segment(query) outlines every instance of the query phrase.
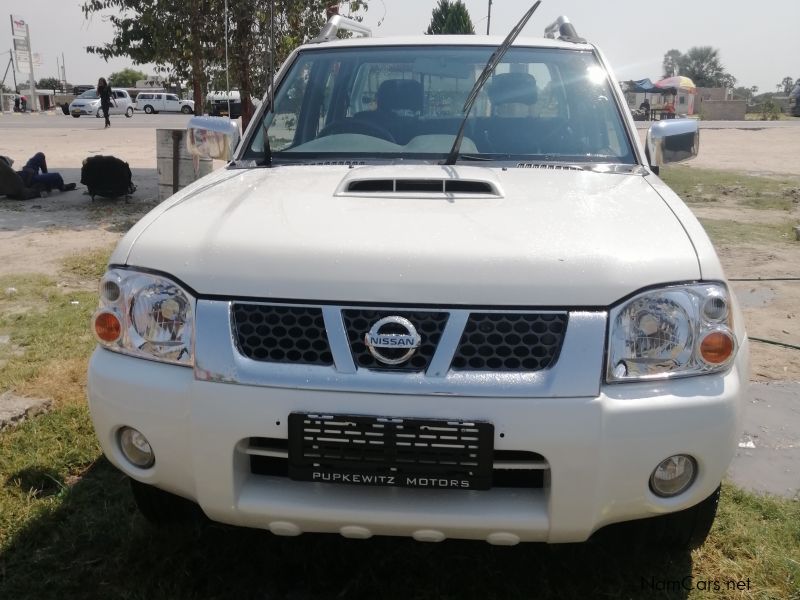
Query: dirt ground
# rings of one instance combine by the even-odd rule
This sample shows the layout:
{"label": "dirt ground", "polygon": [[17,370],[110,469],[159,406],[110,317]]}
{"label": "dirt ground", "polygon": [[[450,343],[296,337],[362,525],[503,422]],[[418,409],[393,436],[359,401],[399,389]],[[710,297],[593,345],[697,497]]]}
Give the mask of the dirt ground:
{"label": "dirt ground", "polygon": [[[0,153],[22,162],[38,150],[45,151],[50,169],[62,172],[67,182],[78,181],[82,159],[95,154],[111,154],[124,158],[131,166],[137,191],[129,201],[99,199],[92,201],[81,185],[73,192],[53,192],[48,197],[25,202],[0,199],[0,275],[37,272],[57,277],[63,258],[95,249],[109,249],[138,218],[157,204],[156,131],[148,129],[122,129],[82,128],[79,132],[55,128],[31,129],[4,129],[0,120]],[[692,167],[741,171],[753,174],[788,174],[800,176],[800,130],[792,127],[760,130],[702,130],[700,156],[691,163]],[[743,307],[750,335],[800,345],[800,284],[796,281],[757,282],[733,282],[734,289]],[[800,242],[786,239],[786,243],[766,245],[739,240],[729,244],[718,244],[718,252],[730,279],[800,277]],[[764,381],[800,381],[800,351],[755,342],[751,345],[752,379]],[[729,219],[742,223],[785,223],[787,218],[800,225],[800,203],[788,216],[786,211],[750,210],[720,197],[713,205],[693,207],[699,218]],[[70,283],[94,287],[94,281]]]}

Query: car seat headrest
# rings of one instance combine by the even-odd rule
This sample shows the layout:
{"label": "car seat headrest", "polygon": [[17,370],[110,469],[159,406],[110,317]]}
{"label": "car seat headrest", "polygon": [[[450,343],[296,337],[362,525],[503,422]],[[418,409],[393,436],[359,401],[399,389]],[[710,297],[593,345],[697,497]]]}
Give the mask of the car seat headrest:
{"label": "car seat headrest", "polygon": [[493,106],[504,104],[512,103],[535,104],[538,99],[538,91],[535,78],[531,75],[527,73],[504,73],[493,76],[487,91]]}
{"label": "car seat headrest", "polygon": [[416,80],[408,79],[390,79],[381,83],[377,92],[377,108],[381,111],[393,111],[404,110],[411,111],[415,113],[422,113],[424,97],[422,84]]}

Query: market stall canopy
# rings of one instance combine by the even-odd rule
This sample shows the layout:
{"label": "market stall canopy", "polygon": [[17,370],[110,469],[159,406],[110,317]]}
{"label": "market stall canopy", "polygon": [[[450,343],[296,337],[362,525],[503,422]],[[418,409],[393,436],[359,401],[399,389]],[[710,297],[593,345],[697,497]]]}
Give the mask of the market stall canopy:
{"label": "market stall canopy", "polygon": [[683,76],[673,76],[661,80],[655,83],[655,87],[665,92],[668,91],[676,95],[678,91],[685,91],[691,93],[696,93],[696,87],[694,83],[690,78]]}
{"label": "market stall canopy", "polygon": [[661,93],[664,91],[657,88],[650,79],[646,78],[647,79],[635,80],[631,80],[627,82],[627,91],[637,93]]}

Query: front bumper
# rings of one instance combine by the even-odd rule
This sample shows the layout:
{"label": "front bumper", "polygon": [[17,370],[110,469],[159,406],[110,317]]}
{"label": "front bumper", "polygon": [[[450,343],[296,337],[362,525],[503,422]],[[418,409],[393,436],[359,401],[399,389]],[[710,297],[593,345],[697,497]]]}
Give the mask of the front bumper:
{"label": "front bumper", "polygon": [[[92,357],[89,374],[89,402],[96,430],[106,457],[121,470],[135,479],[196,501],[211,519],[236,525],[268,529],[279,535],[296,535],[303,532],[331,532],[361,539],[373,535],[403,535],[426,541],[454,538],[483,539],[499,545],[521,541],[580,542],[604,525],[685,509],[708,497],[719,484],[733,456],[741,426],[741,400],[747,380],[747,340],[743,341],[735,366],[728,373],[663,382],[605,386],[593,397],[497,397],[466,395],[399,394],[243,385],[198,380],[191,369],[148,361],[97,349]],[[287,438],[288,414],[295,411],[391,416],[485,420],[495,424],[495,450],[525,450],[542,454],[550,467],[543,487],[537,489],[493,488],[487,491],[409,489],[298,482],[283,477],[252,474],[245,448],[250,437]],[[648,488],[648,478],[659,461],[678,452],[695,456],[699,469],[697,480],[686,492],[673,498],[658,498]],[[117,444],[118,429],[127,425],[138,429],[149,439],[156,456],[155,466],[144,471],[125,461]]]}
{"label": "front bumper", "polygon": [[74,115],[87,116],[94,116],[98,110],[91,106],[82,106],[80,107],[74,107],[70,109],[70,114]]}

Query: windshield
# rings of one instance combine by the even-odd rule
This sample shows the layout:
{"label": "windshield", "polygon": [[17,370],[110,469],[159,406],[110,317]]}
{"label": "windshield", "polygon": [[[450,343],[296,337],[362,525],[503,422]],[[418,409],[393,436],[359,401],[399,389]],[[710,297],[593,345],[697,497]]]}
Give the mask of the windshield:
{"label": "windshield", "polygon": [[[441,46],[381,47],[313,50],[300,52],[276,92],[275,111],[267,114],[261,127],[255,128],[242,158],[256,160],[264,157],[263,132],[266,125],[273,160],[296,162],[306,159],[355,158],[361,160],[393,158],[435,160],[447,157],[463,116],[462,109],[467,96],[492,52],[493,47]],[[515,47],[509,50],[479,95],[467,122],[461,152],[465,159],[603,162],[635,164],[634,154],[608,80],[592,51]]]}
{"label": "windshield", "polygon": [[96,90],[92,89],[91,89],[84,92],[78,96],[78,98],[85,99],[97,99],[98,97]]}

